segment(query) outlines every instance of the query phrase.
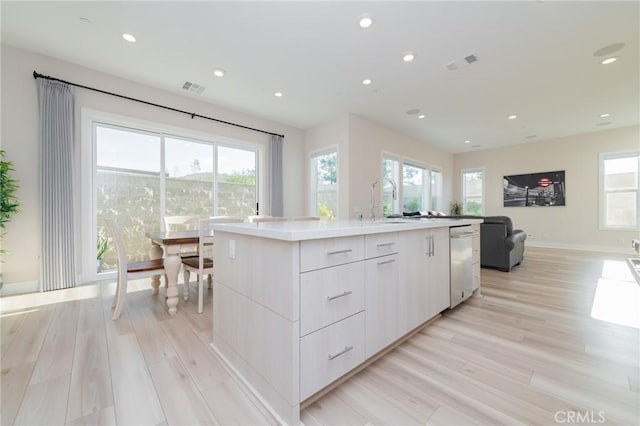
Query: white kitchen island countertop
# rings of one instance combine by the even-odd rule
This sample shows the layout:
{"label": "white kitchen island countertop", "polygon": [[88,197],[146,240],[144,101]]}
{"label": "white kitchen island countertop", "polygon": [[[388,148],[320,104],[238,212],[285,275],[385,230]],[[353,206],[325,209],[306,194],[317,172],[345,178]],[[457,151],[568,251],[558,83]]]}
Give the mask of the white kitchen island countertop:
{"label": "white kitchen island countertop", "polygon": [[421,229],[457,226],[479,223],[483,222],[482,218],[475,219],[465,218],[456,219],[448,218],[422,218],[418,219],[392,219],[372,221],[368,220],[311,221],[296,221],[274,222],[215,224],[213,229],[222,231],[251,236],[288,241],[298,241],[372,234]]}

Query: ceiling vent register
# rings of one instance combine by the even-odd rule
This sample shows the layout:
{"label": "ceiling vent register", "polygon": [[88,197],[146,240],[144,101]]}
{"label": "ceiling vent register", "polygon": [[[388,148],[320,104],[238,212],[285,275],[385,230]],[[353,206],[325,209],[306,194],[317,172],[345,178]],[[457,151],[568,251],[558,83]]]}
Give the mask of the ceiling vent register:
{"label": "ceiling vent register", "polygon": [[453,71],[467,66],[478,61],[478,58],[473,53],[466,56],[453,61],[442,66],[449,71]]}
{"label": "ceiling vent register", "polygon": [[200,94],[204,93],[203,92],[206,88],[203,86],[195,83],[189,82],[188,81],[183,84],[182,88],[185,90],[195,93]]}

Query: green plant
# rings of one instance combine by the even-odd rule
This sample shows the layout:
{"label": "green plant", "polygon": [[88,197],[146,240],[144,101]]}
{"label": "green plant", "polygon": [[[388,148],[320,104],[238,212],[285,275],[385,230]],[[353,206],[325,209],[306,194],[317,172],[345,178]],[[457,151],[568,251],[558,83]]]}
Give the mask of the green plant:
{"label": "green plant", "polygon": [[450,214],[453,216],[458,216],[462,215],[463,207],[462,203],[456,202],[458,201],[454,201],[450,203]]}
{"label": "green plant", "polygon": [[[18,181],[10,175],[14,172],[12,161],[5,161],[5,151],[0,149],[0,230],[4,230],[7,223],[12,219],[12,215],[20,211],[19,208],[19,201],[15,195],[18,188]],[[0,237],[5,234],[0,232]],[[5,252],[0,249],[0,253]]]}
{"label": "green plant", "polygon": [[97,260],[102,260],[104,257],[109,247],[109,240],[104,236],[102,235],[98,237],[97,241],[97,245],[96,256]]}

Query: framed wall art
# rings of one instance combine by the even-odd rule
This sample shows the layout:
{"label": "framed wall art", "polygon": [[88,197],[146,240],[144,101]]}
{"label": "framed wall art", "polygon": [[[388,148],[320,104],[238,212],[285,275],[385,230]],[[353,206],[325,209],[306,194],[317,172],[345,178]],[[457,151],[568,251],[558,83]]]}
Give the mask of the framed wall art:
{"label": "framed wall art", "polygon": [[565,206],[566,191],[565,184],[565,171],[554,171],[550,172],[546,172],[503,176],[503,207],[538,207]]}

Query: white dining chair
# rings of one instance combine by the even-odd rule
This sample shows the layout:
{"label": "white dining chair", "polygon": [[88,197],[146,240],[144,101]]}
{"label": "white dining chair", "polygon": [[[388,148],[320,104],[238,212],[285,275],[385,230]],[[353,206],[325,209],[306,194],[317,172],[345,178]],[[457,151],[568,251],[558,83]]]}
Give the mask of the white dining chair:
{"label": "white dining chair", "polygon": [[[209,219],[211,223],[240,223],[244,222],[244,219],[240,217],[220,215],[221,216],[211,216]],[[189,292],[190,274],[191,270],[186,267],[184,267],[183,275],[184,279],[184,300],[187,301],[189,296]],[[208,288],[210,289],[212,286],[212,275],[208,273]],[[195,252],[193,257],[197,258],[199,253]]]}
{"label": "white dining chair", "polygon": [[298,217],[294,217],[289,220],[293,221],[320,221],[322,217],[318,216],[300,216]]}
{"label": "white dining chair", "polygon": [[247,218],[249,223],[273,222],[283,222],[287,220],[285,217],[276,217],[268,215],[254,215]]}
{"label": "white dining chair", "polygon": [[199,221],[198,233],[199,235],[198,256],[183,259],[182,263],[185,271],[184,300],[187,301],[189,297],[189,272],[193,272],[197,274],[198,278],[198,313],[203,313],[203,307],[204,275],[208,273],[210,282],[214,267],[213,260],[213,225],[219,222],[214,219],[204,218]]}
{"label": "white dining chair", "polygon": [[154,259],[131,263],[127,263],[127,255],[119,228],[113,220],[109,218],[104,220],[107,228],[111,234],[116,249],[117,259],[117,276],[116,291],[112,305],[114,310],[112,319],[117,321],[122,311],[126,297],[128,280],[143,278],[155,275],[164,275],[165,271],[163,263],[163,259]]}

